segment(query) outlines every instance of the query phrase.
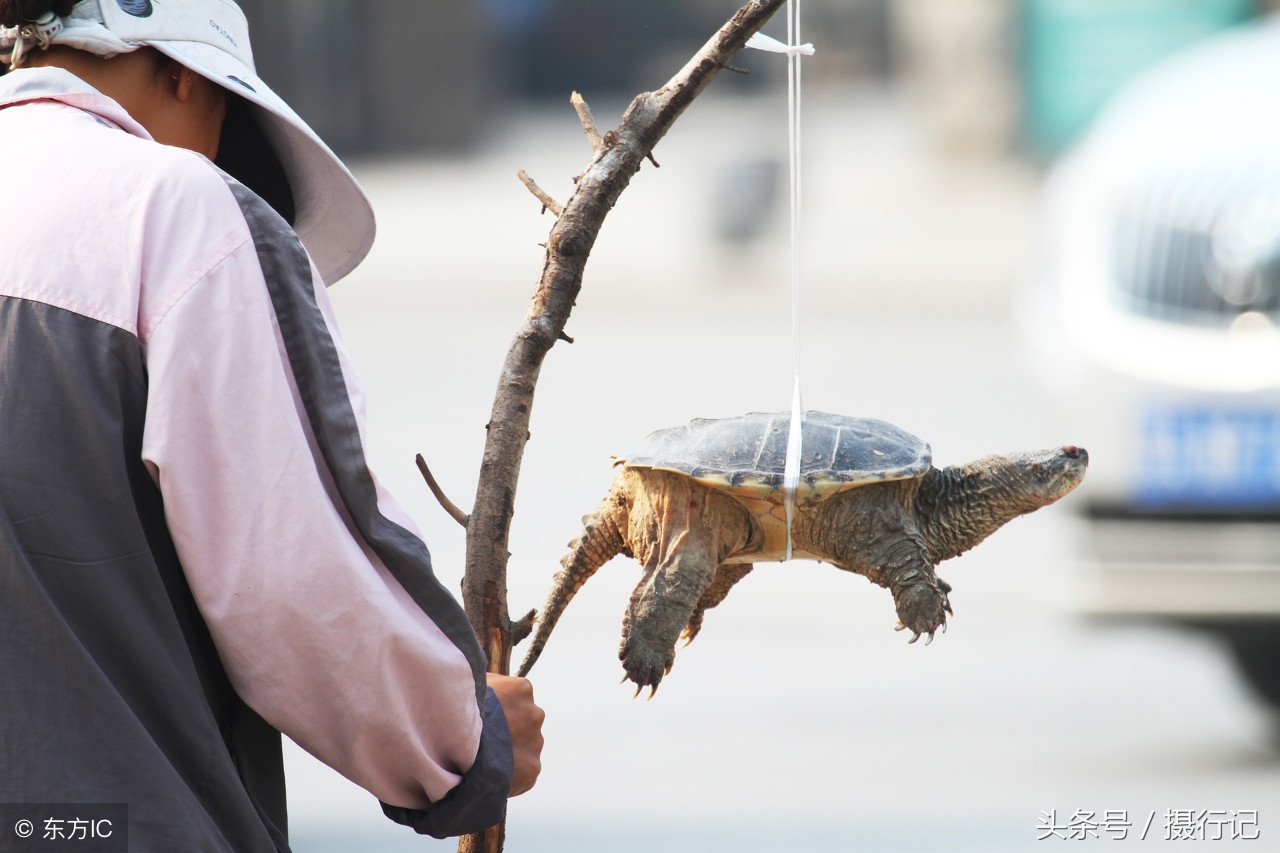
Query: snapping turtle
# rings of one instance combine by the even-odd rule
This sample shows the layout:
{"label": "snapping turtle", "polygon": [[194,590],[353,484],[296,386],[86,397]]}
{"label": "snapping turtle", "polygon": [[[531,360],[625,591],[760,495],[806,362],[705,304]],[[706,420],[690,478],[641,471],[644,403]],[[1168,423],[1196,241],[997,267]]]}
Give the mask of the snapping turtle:
{"label": "snapping turtle", "polygon": [[654,690],[673,664],[676,641],[682,634],[690,643],[700,630],[706,610],[721,603],[732,587],[760,562],[797,558],[829,561],[841,569],[861,574],[892,592],[901,626],[913,630],[911,642],[945,628],[951,587],[935,575],[934,566],[973,547],[1011,519],[1056,501],[1082,481],[1089,459],[1085,450],[1071,446],[1005,456],[991,455],[963,466],[934,469],[928,444],[886,422],[810,411],[803,415],[800,465],[789,544],[783,484],[790,413],[753,413],[731,419],[703,419],[648,435],[638,454],[619,461],[621,469],[598,511],[584,519],[585,528],[562,561],[519,674],[528,674],[569,601],[599,567],[619,553],[638,559],[645,569],[625,614],[620,655],[628,679]]}

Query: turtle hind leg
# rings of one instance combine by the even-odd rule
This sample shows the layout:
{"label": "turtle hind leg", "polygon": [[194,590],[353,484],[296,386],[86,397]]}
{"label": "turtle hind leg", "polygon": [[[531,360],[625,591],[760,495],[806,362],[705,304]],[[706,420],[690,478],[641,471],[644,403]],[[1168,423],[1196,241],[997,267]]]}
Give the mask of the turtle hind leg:
{"label": "turtle hind leg", "polygon": [[667,538],[674,543],[674,547],[654,549],[646,563],[644,576],[632,595],[625,617],[619,655],[628,679],[636,683],[638,691],[647,685],[654,691],[674,662],[676,641],[691,617],[704,592],[712,583],[718,563],[715,533],[699,525]]}
{"label": "turtle hind leg", "polygon": [[601,505],[594,514],[584,518],[584,530],[570,545],[570,552],[561,559],[562,568],[555,576],[524,659],[517,673],[521,677],[526,676],[538,659],[564,610],[585,582],[605,563],[621,552],[631,556],[623,534],[627,527],[627,517],[631,501],[627,480],[620,475],[614,482]]}
{"label": "turtle hind leg", "polygon": [[724,560],[746,547],[752,532],[749,514],[738,501],[685,476],[661,471],[640,471],[631,514],[628,539],[644,569],[643,577],[633,592],[624,620],[619,656],[630,681],[655,689],[674,663],[676,641],[688,625]]}
{"label": "turtle hind leg", "polygon": [[703,592],[681,635],[686,646],[692,642],[700,632],[706,610],[715,607],[724,601],[732,587],[754,569],[753,564],[732,564],[730,565],[721,565],[717,570],[711,583]]}

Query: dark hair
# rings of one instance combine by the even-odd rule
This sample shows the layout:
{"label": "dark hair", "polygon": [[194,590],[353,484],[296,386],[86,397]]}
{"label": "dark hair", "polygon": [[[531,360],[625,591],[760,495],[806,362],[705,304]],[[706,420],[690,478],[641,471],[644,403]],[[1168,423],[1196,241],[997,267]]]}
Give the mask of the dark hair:
{"label": "dark hair", "polygon": [[260,123],[260,116],[265,112],[229,90],[226,94],[226,110],[215,164],[234,177],[264,200],[291,225],[295,224],[296,210],[292,188],[287,175]]}
{"label": "dark hair", "polygon": [[50,11],[59,16],[67,16],[71,11],[72,7],[76,4],[76,0],[0,0],[0,25],[9,26],[15,26],[36,21],[46,13]]}

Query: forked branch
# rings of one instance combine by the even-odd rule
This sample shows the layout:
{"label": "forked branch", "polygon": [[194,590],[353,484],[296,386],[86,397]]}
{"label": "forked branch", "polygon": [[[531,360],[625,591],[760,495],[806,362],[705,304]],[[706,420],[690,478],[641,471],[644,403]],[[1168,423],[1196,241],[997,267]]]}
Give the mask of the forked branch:
{"label": "forked branch", "polygon": [[[564,339],[564,328],[581,287],[584,267],[606,217],[641,166],[681,114],[786,0],[753,0],[740,8],[663,88],[636,96],[616,129],[601,135],[580,96],[573,103],[592,146],[592,156],[550,232],[542,273],[525,318],[508,351],[495,394],[473,511],[468,520],[463,602],[481,645],[488,654],[489,672],[509,673],[513,629],[507,606],[506,566],[509,558],[508,543],[523,452],[527,442],[535,388],[544,358],[556,341]],[[503,829],[497,826],[489,832],[463,838],[459,851],[501,851]]]}

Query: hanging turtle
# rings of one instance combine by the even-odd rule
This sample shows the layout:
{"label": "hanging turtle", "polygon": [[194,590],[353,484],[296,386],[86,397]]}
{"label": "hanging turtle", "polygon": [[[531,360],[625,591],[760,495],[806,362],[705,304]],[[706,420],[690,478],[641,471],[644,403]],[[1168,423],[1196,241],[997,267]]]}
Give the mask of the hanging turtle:
{"label": "hanging turtle", "polygon": [[[783,486],[790,413],[753,413],[730,419],[703,419],[648,435],[638,454],[619,461],[621,469],[598,511],[584,519],[585,529],[564,556],[519,674],[528,674],[569,601],[599,567],[619,553],[636,558],[645,569],[624,617],[620,655],[628,679],[654,690],[672,666],[677,638],[696,638],[707,609],[717,606],[757,562],[786,560],[789,546]],[[913,631],[911,642],[945,628],[951,587],[934,573],[935,565],[973,547],[1011,519],[1056,501],[1080,484],[1089,461],[1086,450],[1070,446],[1034,452],[987,456],[967,465],[935,469],[928,444],[888,422],[809,411],[803,417],[800,475],[795,495],[790,557],[826,561],[891,590],[902,627]]]}

